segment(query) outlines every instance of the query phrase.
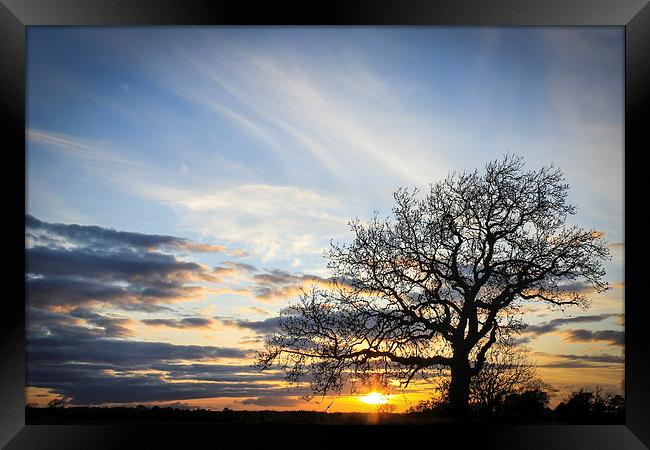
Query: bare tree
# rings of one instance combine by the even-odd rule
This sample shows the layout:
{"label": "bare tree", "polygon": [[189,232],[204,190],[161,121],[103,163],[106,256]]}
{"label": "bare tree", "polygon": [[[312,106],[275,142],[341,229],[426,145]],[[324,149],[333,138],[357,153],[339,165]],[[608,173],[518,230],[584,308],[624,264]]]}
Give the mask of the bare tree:
{"label": "bare tree", "polygon": [[447,367],[451,374],[449,401],[454,414],[467,415],[471,381],[483,368],[488,351],[494,343],[520,331],[524,325],[516,316],[524,302],[539,302],[560,307],[575,305],[587,308],[590,300],[583,294],[585,285],[599,291],[607,290],[602,263],[610,254],[600,232],[566,225],[566,217],[577,210],[566,201],[569,187],[561,171],[553,166],[525,172],[521,157],[506,156],[485,166],[485,172],[455,173],[431,186],[426,196],[419,198],[417,190],[398,189],[394,194],[393,218],[380,219],[377,214],[366,223],[356,219],[349,223],[356,238],[348,245],[333,244],[327,255],[335,284],[333,289],[313,288],[285,310],[277,333],[269,339],[258,355],[258,365],[263,369],[280,365],[290,381],[309,380],[312,391],[318,395],[341,390],[346,383],[378,376],[385,382],[396,378],[406,387],[415,375]]}
{"label": "bare tree", "polygon": [[53,399],[48,402],[48,408],[66,408],[68,405],[68,401],[66,398],[62,397],[61,398],[57,398]]}
{"label": "bare tree", "polygon": [[504,342],[497,342],[488,350],[486,360],[482,368],[472,379],[470,385],[470,402],[476,405],[481,413],[489,415],[497,414],[499,408],[503,406],[505,400],[510,396],[533,391],[545,394],[547,399],[552,391],[551,387],[545,384],[538,376],[534,365],[528,357],[528,350],[509,340]]}

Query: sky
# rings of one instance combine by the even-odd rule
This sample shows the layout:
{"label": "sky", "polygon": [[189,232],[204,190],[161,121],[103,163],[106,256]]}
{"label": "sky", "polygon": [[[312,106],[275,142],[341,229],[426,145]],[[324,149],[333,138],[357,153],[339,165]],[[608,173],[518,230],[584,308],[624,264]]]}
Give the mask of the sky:
{"label": "sky", "polygon": [[[62,396],[79,405],[155,404],[222,409],[307,409],[337,411],[369,411],[376,407],[359,400],[364,391],[305,401],[305,387],[287,385],[278,372],[258,373],[251,366],[253,353],[274,329],[279,312],[298,296],[300,287],[326,282],[329,275],[323,254],[331,242],[350,242],[352,235],[347,224],[349,219],[391,214],[392,192],[399,187],[426,189],[453,171],[472,171],[508,153],[524,156],[528,170],[551,164],[561,167],[571,188],[568,201],[579,207],[569,223],[602,231],[614,257],[605,265],[612,290],[593,295],[590,310],[557,311],[533,304],[525,310],[528,328],[522,336],[543,379],[563,392],[589,383],[621,393],[623,382],[624,294],[623,87],[624,35],[622,27],[514,27],[29,27],[27,32],[26,207],[27,297],[27,402],[41,404]],[[391,392],[390,402],[400,411],[429,396],[427,383],[415,382],[408,390]]]}

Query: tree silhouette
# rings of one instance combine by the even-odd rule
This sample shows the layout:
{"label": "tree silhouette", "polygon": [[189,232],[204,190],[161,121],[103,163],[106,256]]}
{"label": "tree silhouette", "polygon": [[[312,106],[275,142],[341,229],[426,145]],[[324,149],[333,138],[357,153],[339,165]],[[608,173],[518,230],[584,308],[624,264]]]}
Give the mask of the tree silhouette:
{"label": "tree silhouette", "polygon": [[48,408],[63,408],[67,407],[68,401],[64,398],[57,398],[50,400],[48,403]]}
{"label": "tree silhouette", "polygon": [[418,198],[418,190],[398,189],[394,194],[393,218],[380,219],[377,213],[367,223],[356,219],[349,223],[355,239],[349,244],[333,244],[327,255],[335,286],[330,289],[314,288],[303,293],[297,302],[285,309],[277,331],[258,354],[257,364],[262,369],[280,366],[289,381],[308,380],[315,396],[340,391],[347,383],[379,376],[384,383],[397,379],[406,387],[415,375],[447,367],[450,372],[449,403],[453,414],[467,416],[471,381],[483,368],[487,353],[494,343],[520,331],[524,325],[517,317],[520,306],[528,302],[539,302],[560,307],[571,305],[588,306],[584,286],[600,291],[608,289],[601,261],[611,256],[599,231],[566,225],[567,215],[575,214],[576,208],[567,202],[568,186],[561,171],[551,165],[535,171],[525,171],[522,157],[509,156],[486,164],[484,172],[454,173],[432,186],[424,198]]}
{"label": "tree silhouette", "polygon": [[470,385],[470,402],[476,405],[480,414],[489,416],[501,414],[504,405],[513,405],[515,401],[523,399],[536,400],[539,406],[545,407],[550,399],[551,387],[545,384],[538,376],[535,367],[528,357],[528,351],[512,341],[496,342],[488,351],[486,361],[482,368],[472,379]]}

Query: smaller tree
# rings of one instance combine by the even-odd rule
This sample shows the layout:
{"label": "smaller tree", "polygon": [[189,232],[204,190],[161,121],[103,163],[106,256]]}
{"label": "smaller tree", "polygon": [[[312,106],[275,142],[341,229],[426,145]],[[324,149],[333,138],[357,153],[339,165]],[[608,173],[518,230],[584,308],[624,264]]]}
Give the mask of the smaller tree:
{"label": "smaller tree", "polygon": [[59,408],[61,409],[67,407],[68,403],[67,399],[62,397],[58,398],[56,398],[49,401],[48,404],[48,408]]}
{"label": "smaller tree", "polygon": [[[528,358],[528,350],[518,346],[511,340],[507,340],[495,344],[486,355],[486,359],[482,371],[473,378],[470,385],[470,405],[476,414],[485,418],[501,416],[539,416],[547,411],[549,399],[555,390],[539,378],[534,365]],[[446,376],[439,379],[437,389],[439,396],[420,402],[408,411],[414,413],[421,413],[425,412],[445,414],[449,406],[449,394],[450,378]]]}
{"label": "smaller tree", "polygon": [[515,400],[525,396],[529,400],[537,399],[539,407],[546,407],[553,389],[538,377],[534,364],[528,358],[528,349],[516,346],[512,340],[496,343],[491,349],[483,369],[472,379],[470,387],[470,402],[476,406],[481,415],[498,415],[502,410],[507,399],[509,399],[509,405],[513,406]]}

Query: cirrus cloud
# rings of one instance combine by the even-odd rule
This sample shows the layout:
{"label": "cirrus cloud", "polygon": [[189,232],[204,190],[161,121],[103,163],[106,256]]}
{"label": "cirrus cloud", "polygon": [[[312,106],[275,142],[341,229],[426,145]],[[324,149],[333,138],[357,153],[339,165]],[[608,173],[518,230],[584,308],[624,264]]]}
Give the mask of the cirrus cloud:
{"label": "cirrus cloud", "polygon": [[203,328],[209,328],[213,321],[210,319],[194,317],[189,318],[177,319],[143,319],[140,321],[146,325],[157,327],[165,327],[186,329]]}

